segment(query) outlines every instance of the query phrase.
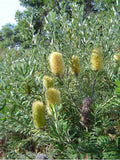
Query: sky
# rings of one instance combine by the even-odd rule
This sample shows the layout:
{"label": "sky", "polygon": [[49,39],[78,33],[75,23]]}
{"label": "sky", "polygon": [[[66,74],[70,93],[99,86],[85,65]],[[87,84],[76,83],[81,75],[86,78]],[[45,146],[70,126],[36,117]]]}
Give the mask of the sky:
{"label": "sky", "polygon": [[2,27],[3,26],[8,23],[15,24],[16,24],[16,22],[14,18],[15,16],[16,11],[18,10],[23,11],[24,9],[21,5],[20,7],[20,3],[19,0],[0,0],[0,30]]}

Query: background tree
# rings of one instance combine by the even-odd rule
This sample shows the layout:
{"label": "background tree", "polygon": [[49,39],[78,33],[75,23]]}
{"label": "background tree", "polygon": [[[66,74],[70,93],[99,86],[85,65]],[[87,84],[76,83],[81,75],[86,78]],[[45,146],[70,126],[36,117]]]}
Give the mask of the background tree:
{"label": "background tree", "polygon": [[[117,0],[116,2],[112,0],[103,2],[102,0],[98,1],[99,0],[73,0],[75,1],[69,0],[56,0],[58,1],[50,0],[30,0],[28,1],[24,0],[20,0],[20,4],[26,8],[23,12],[17,11],[15,15],[15,18],[17,22],[17,26],[13,26],[10,24],[5,25],[2,29],[1,32],[2,37],[4,41],[4,45],[0,45],[3,46],[9,46],[9,44],[13,43],[14,45],[13,46],[20,44],[23,48],[28,48],[36,45],[36,37],[46,37],[46,20],[49,16],[54,14],[57,20],[56,22],[60,24],[59,21],[61,15],[62,17],[65,12],[64,16],[66,16],[66,22],[67,20],[70,24],[73,17],[74,20],[74,14],[72,10],[72,6],[76,4],[76,7],[81,8],[82,5],[83,7],[83,11],[82,15],[78,15],[82,18],[80,21],[82,20],[83,21],[87,18],[89,14],[93,13],[104,14],[114,6],[114,10],[116,11],[116,14],[119,13],[120,7],[116,8],[115,4],[119,2]],[[104,27],[101,23],[99,30]],[[51,31],[53,28],[53,26],[49,25],[51,26]],[[60,25],[58,29],[61,33],[60,29]]]}
{"label": "background tree", "polygon": [[3,48],[6,47],[10,46],[11,47],[15,46],[14,45],[14,39],[13,41],[14,33],[14,25],[13,25],[9,23],[5,25],[4,25],[1,30],[0,33],[1,31],[1,39],[2,41],[0,43]]}
{"label": "background tree", "polygon": [[11,38],[14,32],[14,25],[11,25],[10,23],[8,24],[7,24],[3,26],[1,32],[2,30],[3,39],[10,38]]}

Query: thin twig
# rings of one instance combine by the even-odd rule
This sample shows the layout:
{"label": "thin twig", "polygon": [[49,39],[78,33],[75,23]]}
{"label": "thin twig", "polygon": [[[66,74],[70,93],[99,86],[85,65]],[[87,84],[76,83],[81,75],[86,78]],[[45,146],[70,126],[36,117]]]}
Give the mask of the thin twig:
{"label": "thin twig", "polygon": [[95,77],[93,83],[91,95],[91,100],[92,100],[94,93],[95,84],[96,84],[97,73],[96,72]]}
{"label": "thin twig", "polygon": [[118,96],[113,95],[115,96],[113,96],[109,99],[101,106],[97,112],[97,113],[100,112],[101,108],[102,110],[104,106],[108,103],[114,98]]}
{"label": "thin twig", "polygon": [[114,98],[118,96],[113,95],[115,96],[113,96],[102,105],[101,107],[103,107],[108,103]]}

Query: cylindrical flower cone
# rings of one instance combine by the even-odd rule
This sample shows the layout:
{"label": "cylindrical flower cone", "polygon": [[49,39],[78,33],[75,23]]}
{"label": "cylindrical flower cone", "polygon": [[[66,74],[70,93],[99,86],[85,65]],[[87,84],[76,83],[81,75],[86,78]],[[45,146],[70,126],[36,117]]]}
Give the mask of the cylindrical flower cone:
{"label": "cylindrical flower cone", "polygon": [[79,60],[78,56],[74,55],[73,55],[70,63],[71,67],[70,68],[72,73],[76,75],[78,75],[79,71],[80,71],[80,67]]}
{"label": "cylindrical flower cone", "polygon": [[103,59],[102,58],[102,54],[100,48],[96,48],[92,50],[91,61],[91,69],[95,71],[101,70],[102,68]]}
{"label": "cylindrical flower cone", "polygon": [[51,114],[50,104],[51,106],[51,107],[56,104],[60,104],[61,102],[60,92],[56,89],[54,88],[50,88],[46,90],[45,96],[47,104],[47,108],[48,114]]}
{"label": "cylindrical flower cone", "polygon": [[42,102],[38,101],[37,101],[35,102],[34,102],[32,106],[32,110],[33,120],[35,128],[39,129],[45,126],[45,108]]}
{"label": "cylindrical flower cone", "polygon": [[53,52],[53,54],[52,52],[49,58],[50,68],[52,73],[56,75],[62,75],[64,71],[64,64],[62,54],[57,52]]}
{"label": "cylindrical flower cone", "polygon": [[50,77],[46,75],[43,77],[43,85],[46,89],[51,88],[52,88],[54,83],[53,84],[53,79]]}

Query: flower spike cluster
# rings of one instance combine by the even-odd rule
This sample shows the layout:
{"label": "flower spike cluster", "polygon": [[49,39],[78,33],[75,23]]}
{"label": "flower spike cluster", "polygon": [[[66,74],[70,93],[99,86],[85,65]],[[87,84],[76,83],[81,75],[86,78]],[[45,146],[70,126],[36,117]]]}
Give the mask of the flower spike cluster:
{"label": "flower spike cluster", "polygon": [[[43,78],[43,85],[46,89],[45,95],[46,103],[47,112],[51,115],[51,107],[58,103],[58,106],[61,102],[61,98],[60,93],[57,89],[53,88],[53,79],[47,75],[46,74]],[[37,101],[33,103],[32,107],[33,121],[36,128],[42,128],[45,124],[45,109],[43,103],[39,101]],[[57,52],[53,52],[49,57],[49,60],[51,71],[53,74],[59,76],[63,74],[64,70],[64,64],[62,56],[62,54]],[[99,70],[102,68],[102,56],[100,48],[96,48],[92,50],[91,61],[91,66],[92,70],[98,71]],[[74,55],[73,54],[70,64],[71,64],[70,68],[72,73],[76,75],[77,76],[80,71],[80,67],[79,60],[78,56]],[[117,58],[118,60],[118,57]]]}

